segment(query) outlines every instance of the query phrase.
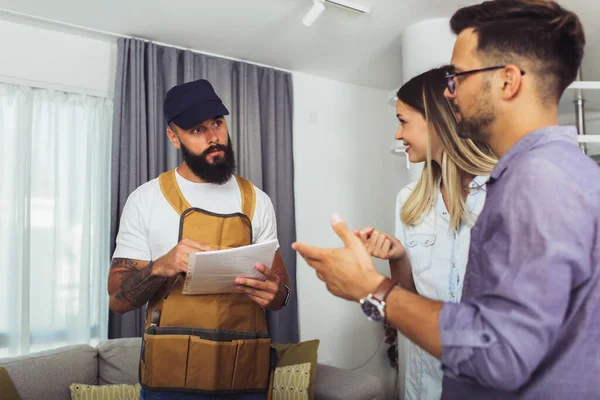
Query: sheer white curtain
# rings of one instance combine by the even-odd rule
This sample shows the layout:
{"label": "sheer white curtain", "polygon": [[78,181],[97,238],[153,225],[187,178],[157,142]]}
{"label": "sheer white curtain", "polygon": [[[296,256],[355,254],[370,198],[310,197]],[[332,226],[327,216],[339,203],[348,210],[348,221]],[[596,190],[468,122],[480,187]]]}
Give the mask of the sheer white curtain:
{"label": "sheer white curtain", "polygon": [[112,100],[0,83],[0,357],[18,355],[74,343],[93,343],[106,337],[108,312],[107,306],[106,281],[109,266],[110,206],[110,151]]}

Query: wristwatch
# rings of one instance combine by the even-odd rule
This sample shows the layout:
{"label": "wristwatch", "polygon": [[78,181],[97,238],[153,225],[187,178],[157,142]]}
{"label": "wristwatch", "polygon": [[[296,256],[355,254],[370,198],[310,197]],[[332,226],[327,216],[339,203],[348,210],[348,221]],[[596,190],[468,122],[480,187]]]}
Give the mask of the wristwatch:
{"label": "wristwatch", "polygon": [[360,300],[360,304],[363,311],[369,320],[378,322],[385,320],[385,300],[392,290],[397,284],[396,282],[389,278],[385,277],[385,278],[372,293]]}
{"label": "wristwatch", "polygon": [[288,304],[291,297],[291,289],[286,285],[282,283],[282,286],[285,288],[286,292],[286,296],[282,307],[286,307]]}

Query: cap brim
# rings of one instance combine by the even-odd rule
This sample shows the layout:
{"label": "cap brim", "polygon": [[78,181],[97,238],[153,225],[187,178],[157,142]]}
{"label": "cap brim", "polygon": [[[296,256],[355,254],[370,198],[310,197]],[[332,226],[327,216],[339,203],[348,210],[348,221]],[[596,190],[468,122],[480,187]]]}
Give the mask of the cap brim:
{"label": "cap brim", "polygon": [[225,115],[229,115],[229,112],[223,104],[219,102],[206,102],[201,105],[192,106],[170,121],[179,127],[185,130],[193,128],[196,126],[209,119]]}

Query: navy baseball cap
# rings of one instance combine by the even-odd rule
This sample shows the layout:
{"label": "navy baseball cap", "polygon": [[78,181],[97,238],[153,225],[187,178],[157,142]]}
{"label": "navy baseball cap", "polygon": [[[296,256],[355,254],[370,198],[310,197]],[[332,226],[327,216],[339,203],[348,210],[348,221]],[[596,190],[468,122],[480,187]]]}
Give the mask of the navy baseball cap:
{"label": "navy baseball cap", "polygon": [[229,112],[215,92],[210,82],[204,79],[194,81],[175,86],[167,92],[163,108],[165,118],[168,124],[172,122],[179,127],[183,129],[190,129],[211,118],[225,115],[229,115]]}

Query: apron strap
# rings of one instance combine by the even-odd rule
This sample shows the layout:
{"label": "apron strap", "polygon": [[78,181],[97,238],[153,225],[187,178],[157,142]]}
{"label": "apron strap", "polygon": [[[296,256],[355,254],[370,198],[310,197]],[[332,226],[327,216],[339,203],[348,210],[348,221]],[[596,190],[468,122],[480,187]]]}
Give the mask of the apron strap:
{"label": "apron strap", "polygon": [[[177,213],[179,215],[192,207],[186,200],[181,192],[176,180],[176,174],[175,169],[162,173],[159,177],[159,185],[164,196]],[[256,205],[256,195],[254,185],[245,178],[235,175],[241,193],[242,205],[242,213],[246,215],[250,221],[252,221]]]}
{"label": "apron strap", "polygon": [[180,215],[186,210],[192,207],[186,200],[182,194],[176,180],[176,174],[175,169],[162,173],[159,177],[159,184],[162,192],[164,196],[169,203],[174,208],[178,215]]}
{"label": "apron strap", "polygon": [[240,188],[242,201],[242,213],[246,215],[251,222],[255,211],[256,201],[256,195],[255,191],[254,186],[251,182],[244,178],[236,175],[236,179]]}

